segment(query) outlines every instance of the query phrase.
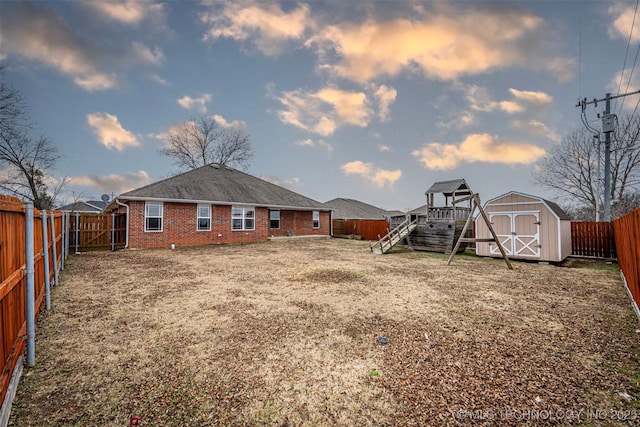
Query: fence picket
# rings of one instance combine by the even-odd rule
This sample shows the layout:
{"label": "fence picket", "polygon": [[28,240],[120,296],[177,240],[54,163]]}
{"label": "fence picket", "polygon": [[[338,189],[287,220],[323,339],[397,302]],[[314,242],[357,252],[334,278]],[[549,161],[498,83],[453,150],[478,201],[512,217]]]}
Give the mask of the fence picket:
{"label": "fence picket", "polygon": [[571,221],[572,256],[613,259],[617,258],[613,223],[605,222]]}

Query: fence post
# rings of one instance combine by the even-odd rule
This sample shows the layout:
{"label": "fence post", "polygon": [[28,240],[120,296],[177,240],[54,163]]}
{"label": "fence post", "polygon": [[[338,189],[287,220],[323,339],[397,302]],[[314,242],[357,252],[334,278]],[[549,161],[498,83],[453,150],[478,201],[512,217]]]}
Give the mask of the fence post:
{"label": "fence post", "polygon": [[28,366],[34,366],[35,362],[35,297],[34,274],[34,213],[33,202],[27,202],[26,207],[25,227],[26,235],[25,248],[26,246],[26,311],[25,309],[27,338],[26,349],[26,362]]}
{"label": "fence post", "polygon": [[113,211],[111,214],[111,247],[112,251],[115,251],[115,214]]}
{"label": "fence post", "polygon": [[60,271],[64,270],[65,252],[65,232],[64,234],[65,226],[65,217],[64,213],[62,213],[61,218],[62,220],[60,233],[61,231],[61,253],[59,254],[60,264]]}
{"label": "fence post", "polygon": [[57,253],[57,249],[55,229],[55,219],[54,212],[50,212],[51,224],[51,230],[52,238],[51,238],[53,245],[53,259],[54,279],[54,285],[59,285],[58,280]]}
{"label": "fence post", "polygon": [[66,215],[66,229],[65,234],[66,238],[65,251],[65,258],[69,258],[70,235],[70,213],[68,212],[64,215]]}
{"label": "fence post", "polygon": [[75,253],[79,255],[79,216],[80,216],[79,212],[76,212],[75,215]]}
{"label": "fence post", "polygon": [[46,309],[50,310],[51,306],[50,291],[50,281],[49,258],[48,236],[47,229],[47,215],[46,210],[41,210],[42,222],[42,232],[43,244],[44,254],[43,252],[44,260],[45,289],[45,299]]}

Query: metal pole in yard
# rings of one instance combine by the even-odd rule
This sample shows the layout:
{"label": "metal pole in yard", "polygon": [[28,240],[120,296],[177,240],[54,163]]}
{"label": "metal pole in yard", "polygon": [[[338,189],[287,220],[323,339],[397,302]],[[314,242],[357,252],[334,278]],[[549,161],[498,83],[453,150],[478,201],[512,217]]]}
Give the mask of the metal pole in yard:
{"label": "metal pole in yard", "polygon": [[44,256],[44,264],[45,286],[45,299],[46,309],[50,310],[51,306],[50,291],[50,281],[49,258],[48,236],[47,229],[47,215],[46,210],[42,210],[41,214],[42,216],[42,229]]}
{"label": "metal pole in yard", "polygon": [[75,219],[75,253],[78,254],[79,252],[79,212],[76,212]]}
{"label": "metal pole in yard", "polygon": [[25,244],[26,250],[26,308],[25,312],[26,320],[26,331],[27,335],[26,352],[26,364],[32,367],[35,363],[35,297],[34,274],[34,218],[33,203],[29,201],[26,205],[25,229],[26,235],[26,240]]}
{"label": "metal pole in yard", "polygon": [[51,233],[52,237],[51,238],[53,246],[53,259],[54,279],[54,283],[56,286],[60,283],[58,282],[59,278],[58,276],[57,257],[56,239],[55,228],[55,219],[54,212],[50,212],[51,224]]}

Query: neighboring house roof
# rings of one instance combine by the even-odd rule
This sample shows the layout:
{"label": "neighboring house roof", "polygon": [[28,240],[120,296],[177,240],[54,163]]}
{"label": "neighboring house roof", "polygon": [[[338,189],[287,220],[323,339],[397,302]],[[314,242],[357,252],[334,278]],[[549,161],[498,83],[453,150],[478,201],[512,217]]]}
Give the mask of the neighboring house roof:
{"label": "neighboring house roof", "polygon": [[[134,200],[181,201],[193,203],[198,202],[216,204],[237,204],[261,206],[280,208],[292,208],[322,210],[331,210],[319,202],[264,180],[225,165],[212,163],[122,194],[115,199],[122,200]],[[115,201],[109,206],[115,208]]]}
{"label": "neighboring house roof", "polygon": [[464,195],[471,194],[471,190],[464,179],[457,179],[453,180],[435,182],[425,193],[426,195],[431,194],[438,193],[442,193],[446,196],[450,196],[455,193],[457,195]]}
{"label": "neighboring house roof", "polygon": [[57,210],[72,212],[102,212],[108,203],[101,201],[86,201],[88,202],[79,201],[58,208]]}
{"label": "neighboring house roof", "polygon": [[511,191],[494,198],[485,203],[485,207],[489,205],[490,203],[509,195],[514,194],[535,199],[544,204],[561,220],[571,220],[571,218],[559,205],[554,202],[545,199],[540,197],[527,194],[515,191]]}
{"label": "neighboring house roof", "polygon": [[366,203],[357,200],[344,198],[336,198],[324,203],[324,205],[330,208],[334,211],[333,216],[334,219],[383,219],[387,216],[392,216],[393,213]]}

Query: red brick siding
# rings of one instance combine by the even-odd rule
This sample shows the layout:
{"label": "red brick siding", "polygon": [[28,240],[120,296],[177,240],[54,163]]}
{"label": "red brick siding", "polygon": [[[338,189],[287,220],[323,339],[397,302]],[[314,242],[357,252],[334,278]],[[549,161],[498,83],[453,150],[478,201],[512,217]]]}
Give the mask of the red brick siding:
{"label": "red brick siding", "polygon": [[207,244],[216,244],[266,241],[269,236],[304,235],[330,235],[329,220],[329,212],[320,212],[320,229],[313,229],[312,211],[281,211],[281,224],[280,229],[270,229],[269,209],[256,207],[255,230],[231,230],[231,206],[213,205],[211,211],[211,231],[197,231],[197,204],[185,203],[163,203],[163,232],[144,232],[144,225],[145,201],[130,201],[129,236],[129,248],[140,248],[170,247],[171,243],[177,246],[191,246]]}
{"label": "red brick siding", "polygon": [[[302,211],[280,210],[280,229],[270,229],[269,234],[277,237],[282,236],[321,235],[330,235],[329,216],[329,212],[320,212],[320,226],[317,230],[313,228],[313,222],[312,211]],[[267,226],[270,226],[268,221]],[[268,219],[268,211],[267,216]]]}

